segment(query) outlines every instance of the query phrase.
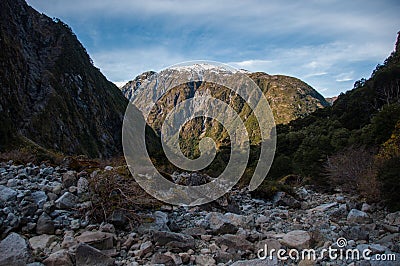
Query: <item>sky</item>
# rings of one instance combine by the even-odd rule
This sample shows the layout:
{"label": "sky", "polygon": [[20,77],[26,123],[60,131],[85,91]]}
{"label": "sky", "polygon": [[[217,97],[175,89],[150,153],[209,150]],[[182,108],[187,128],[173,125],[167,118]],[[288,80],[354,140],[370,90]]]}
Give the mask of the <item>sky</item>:
{"label": "sky", "polygon": [[234,67],[254,71],[293,76],[301,79],[316,89],[326,97],[335,96],[352,88],[355,81],[364,77],[368,78],[377,64],[382,63],[393,51],[397,33],[400,29],[400,1],[344,0],[271,0],[267,1],[259,0],[236,1],[220,0],[150,0],[146,1],[130,0],[68,0],[27,0],[29,4],[41,13],[60,19],[69,25],[87,50],[96,65],[108,79],[119,85],[133,79],[140,73],[150,70],[158,71],[171,65],[185,61],[198,60],[208,60],[226,63]]}

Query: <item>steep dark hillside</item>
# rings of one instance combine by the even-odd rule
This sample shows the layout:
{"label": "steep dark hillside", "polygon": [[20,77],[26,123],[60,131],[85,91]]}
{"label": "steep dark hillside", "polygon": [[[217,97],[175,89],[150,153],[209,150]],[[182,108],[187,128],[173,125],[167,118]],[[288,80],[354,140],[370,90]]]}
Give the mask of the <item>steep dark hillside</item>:
{"label": "steep dark hillside", "polygon": [[83,154],[93,157],[107,157],[121,152],[121,128],[124,112],[128,101],[123,97],[117,87],[106,79],[93,64],[88,54],[69,27],[59,20],[53,20],[29,7],[23,0],[1,0],[0,6],[0,148],[5,149],[9,148],[26,138],[44,147],[69,154]]}

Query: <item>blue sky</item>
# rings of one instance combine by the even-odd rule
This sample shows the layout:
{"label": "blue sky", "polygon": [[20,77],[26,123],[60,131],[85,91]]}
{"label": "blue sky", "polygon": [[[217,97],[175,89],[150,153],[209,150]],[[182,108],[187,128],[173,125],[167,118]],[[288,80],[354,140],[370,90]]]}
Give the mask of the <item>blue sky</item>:
{"label": "blue sky", "polygon": [[393,50],[397,32],[400,30],[400,1],[362,1],[356,0],[288,1],[280,0],[264,1],[258,0],[240,1],[214,0],[194,1],[162,0],[146,1],[124,0],[71,0],[67,1],[55,0],[28,0],[29,4],[39,11],[51,17],[58,17],[70,26],[88,51],[95,64],[109,80],[120,84],[147,70],[159,70],[182,61],[197,60],[211,60],[225,63],[252,71],[261,71],[271,74],[283,74],[298,77],[312,86],[325,96],[333,96],[352,88],[355,81],[363,77],[368,78],[377,64],[382,62]]}

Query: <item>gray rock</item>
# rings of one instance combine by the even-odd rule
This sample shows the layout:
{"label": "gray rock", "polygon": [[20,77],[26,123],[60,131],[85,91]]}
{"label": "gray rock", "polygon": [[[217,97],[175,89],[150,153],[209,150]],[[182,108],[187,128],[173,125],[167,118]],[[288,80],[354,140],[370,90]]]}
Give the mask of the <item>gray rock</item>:
{"label": "gray rock", "polygon": [[60,265],[65,266],[72,266],[74,265],[69,254],[66,250],[62,249],[58,251],[53,253],[47,258],[43,261],[43,264],[47,266],[56,266]]}
{"label": "gray rock", "polygon": [[75,185],[76,179],[76,172],[74,171],[68,171],[62,175],[62,182],[64,187],[67,188],[68,188]]}
{"label": "gray rock", "polygon": [[36,191],[31,194],[31,196],[33,200],[37,205],[39,208],[43,208],[44,204],[47,200],[48,197],[44,191]]}
{"label": "gray rock", "polygon": [[215,265],[216,263],[215,259],[210,255],[200,254],[202,255],[196,255],[195,258],[196,265],[204,266]]}
{"label": "gray rock", "polygon": [[372,220],[367,213],[364,212],[356,209],[352,209],[347,216],[347,221],[351,223],[371,223],[372,221]]}
{"label": "gray rock", "polygon": [[96,231],[84,231],[80,236],[76,237],[76,240],[82,243],[85,243],[90,245],[98,249],[103,250],[111,249],[113,248],[114,238],[114,234],[104,232]]}
{"label": "gray rock", "polygon": [[88,180],[84,177],[80,177],[77,183],[77,190],[78,188],[77,193],[79,194],[83,194],[89,191],[89,184]]}
{"label": "gray rock", "polygon": [[6,221],[10,227],[15,229],[16,228],[19,226],[19,217],[14,214],[15,213],[9,212],[7,216]]}
{"label": "gray rock", "polygon": [[4,202],[15,201],[18,193],[14,190],[5,186],[1,185],[0,186],[0,202]]}
{"label": "gray rock", "polygon": [[271,260],[268,256],[266,259],[260,259],[246,260],[242,260],[234,262],[231,266],[274,266],[281,265],[283,264],[279,263],[276,257],[272,257],[272,259]]}
{"label": "gray rock", "polygon": [[153,251],[154,246],[153,245],[151,241],[147,241],[143,243],[142,243],[139,248],[140,252],[139,256],[142,257],[147,254]]}
{"label": "gray rock", "polygon": [[77,245],[78,245],[78,243],[76,239],[74,237],[74,232],[72,231],[66,231],[64,235],[63,242],[62,240],[61,246],[62,248],[67,249],[71,248]]}
{"label": "gray rock", "polygon": [[277,250],[281,249],[282,245],[281,244],[278,240],[274,239],[267,239],[259,241],[256,245],[256,251],[258,251],[261,249],[265,250],[269,250],[273,249]]}
{"label": "gray rock", "polygon": [[228,246],[229,250],[236,251],[241,250],[242,252],[246,250],[252,250],[254,249],[254,245],[250,242],[242,235],[237,235],[227,234],[216,238],[216,244],[220,246],[223,245]]}
{"label": "gray rock", "polygon": [[249,227],[252,223],[252,217],[242,216],[244,215],[239,215],[231,213],[222,214],[217,212],[212,212],[207,215],[205,219],[207,224],[214,234],[235,234],[238,230],[239,227]]}
{"label": "gray rock", "polygon": [[158,253],[154,254],[151,260],[151,264],[154,265],[161,264],[167,266],[171,266],[175,265],[175,263],[172,257],[164,254],[163,254]]}
{"label": "gray rock", "polygon": [[308,210],[308,212],[324,212],[331,208],[332,208],[339,204],[337,202],[333,202],[331,203],[326,203],[318,206],[314,208]]}
{"label": "gray rock", "polygon": [[45,265],[39,262],[33,262],[26,265],[27,266],[45,266]]}
{"label": "gray rock", "polygon": [[85,244],[80,244],[77,246],[76,253],[76,266],[110,266],[114,265],[114,259],[113,259],[108,256],[104,254],[99,250],[95,248]]}
{"label": "gray rock", "polygon": [[65,192],[60,198],[55,201],[55,204],[57,208],[62,209],[70,209],[76,206],[76,205],[78,201],[78,197],[73,194],[69,192]]}
{"label": "gray rock", "polygon": [[361,211],[365,212],[369,212],[373,211],[373,207],[370,205],[366,203],[363,203],[361,209]]}
{"label": "gray rock", "polygon": [[157,231],[153,232],[153,241],[157,244],[162,246],[165,245],[170,248],[172,249],[176,249],[184,251],[195,248],[195,241],[193,237],[188,235],[183,234],[164,231]]}
{"label": "gray rock", "polygon": [[102,223],[99,228],[100,231],[105,232],[111,233],[115,233],[115,228],[113,224],[106,223]]}
{"label": "gray rock", "polygon": [[113,211],[112,215],[109,217],[108,221],[117,227],[124,227],[126,226],[128,221],[126,215],[127,214],[123,211],[118,209],[118,210]]}
{"label": "gray rock", "polygon": [[303,187],[299,188],[296,192],[296,196],[297,195],[299,199],[304,200],[308,199],[310,195],[308,191]]}
{"label": "gray rock", "polygon": [[369,238],[369,232],[362,226],[356,225],[358,226],[354,226],[344,227],[342,230],[342,235],[348,240],[355,240],[353,241],[362,240],[368,240]]}
{"label": "gray rock", "polygon": [[16,187],[18,184],[18,180],[13,178],[11,180],[10,178],[7,182],[7,187]]}
{"label": "gray rock", "polygon": [[40,169],[40,172],[42,176],[47,176],[53,174],[54,170],[54,168],[52,167],[48,167]]}
{"label": "gray rock", "polygon": [[340,195],[336,197],[336,201],[341,204],[345,204],[346,202],[346,200],[344,196]]}
{"label": "gray rock", "polygon": [[224,251],[220,251],[215,255],[215,259],[217,263],[225,263],[223,264],[233,261],[238,260],[241,258],[239,253],[233,253]]}
{"label": "gray rock", "polygon": [[50,235],[45,234],[41,235],[35,236],[29,239],[30,246],[31,246],[33,250],[39,249],[43,249],[42,250],[49,247],[51,243],[53,243],[56,239],[57,238],[53,235]]}
{"label": "gray rock", "polygon": [[347,205],[345,204],[340,204],[338,208],[334,210],[330,213],[330,217],[335,220],[338,219],[346,218],[348,213],[347,209]]}
{"label": "gray rock", "polygon": [[309,233],[305,231],[301,230],[293,230],[295,231],[291,231],[284,235],[281,241],[282,244],[288,247],[293,248],[300,250],[301,249],[305,249],[309,248],[311,237]]}
{"label": "gray rock", "polygon": [[273,199],[273,203],[276,205],[281,206],[279,205],[286,206],[287,206],[291,208],[299,208],[301,207],[301,203],[293,197],[290,195],[284,192],[277,192]]}
{"label": "gray rock", "polygon": [[385,222],[390,225],[395,226],[400,226],[400,211],[397,212],[388,214],[385,219]]}
{"label": "gray rock", "polygon": [[50,217],[44,212],[43,212],[41,216],[39,218],[37,222],[36,229],[36,233],[39,234],[54,234],[55,228],[54,223]]}
{"label": "gray rock", "polygon": [[385,230],[391,233],[396,233],[400,232],[400,230],[398,226],[394,226],[386,224],[383,224],[382,226],[384,230]]}
{"label": "gray rock", "polygon": [[105,166],[104,170],[109,171],[113,170],[113,167],[111,166]]}
{"label": "gray rock", "polygon": [[20,266],[25,265],[33,260],[31,256],[28,244],[26,240],[16,233],[11,233],[4,239],[0,243],[0,265],[13,265]]}
{"label": "gray rock", "polygon": [[151,218],[155,219],[154,220],[153,222],[147,223],[143,223],[139,226],[138,231],[141,234],[148,233],[154,231],[170,231],[170,230],[167,224],[168,222],[168,215],[165,213],[160,211],[156,211]]}
{"label": "gray rock", "polygon": [[183,234],[190,235],[194,237],[200,237],[202,235],[206,235],[207,233],[206,229],[205,229],[202,227],[190,227],[192,228],[187,228],[182,231]]}

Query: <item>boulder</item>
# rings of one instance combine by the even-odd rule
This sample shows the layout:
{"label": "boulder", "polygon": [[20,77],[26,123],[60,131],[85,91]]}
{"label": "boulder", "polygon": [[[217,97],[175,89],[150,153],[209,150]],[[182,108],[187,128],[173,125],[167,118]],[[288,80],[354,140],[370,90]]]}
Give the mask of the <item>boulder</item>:
{"label": "boulder", "polygon": [[139,252],[140,250],[139,256],[142,257],[149,253],[153,251],[154,247],[151,241],[147,241],[143,243],[140,246]]}
{"label": "boulder", "polygon": [[176,249],[184,251],[195,248],[195,241],[193,237],[192,236],[179,233],[176,233],[164,231],[157,231],[153,232],[153,241],[158,245],[164,246],[164,245],[172,249]]}
{"label": "boulder", "polygon": [[250,266],[248,265],[257,266],[274,266],[281,265],[283,264],[279,263],[276,257],[272,257],[272,259],[269,258],[271,257],[268,257],[264,259],[242,260],[238,261],[237,261],[230,265],[233,266]]}
{"label": "boulder", "polygon": [[261,249],[265,250],[269,250],[270,251],[272,249],[278,250],[281,249],[282,245],[281,244],[278,240],[274,239],[264,239],[266,240],[262,240],[258,242],[257,241],[256,247],[256,251],[258,251]]}
{"label": "boulder", "polygon": [[362,240],[368,240],[369,238],[369,234],[368,229],[367,231],[365,227],[358,225],[354,226],[352,226],[344,227],[342,230],[342,235],[348,240],[355,240],[353,241]]}
{"label": "boulder", "polygon": [[54,253],[53,253],[47,258],[43,261],[43,264],[47,266],[60,266],[58,265],[67,266],[72,266],[74,265],[69,254],[66,250],[62,249],[58,251]]}
{"label": "boulder", "polygon": [[187,228],[182,231],[183,234],[190,235],[194,237],[196,237],[200,238],[202,234],[203,235],[206,235],[207,233],[206,229],[205,229],[202,227],[190,227],[192,228]]}
{"label": "boulder", "polygon": [[160,211],[156,211],[150,219],[153,221],[147,223],[143,223],[139,226],[138,231],[141,234],[148,233],[154,231],[170,231],[170,230],[167,224],[168,222],[168,215],[165,213]]}
{"label": "boulder", "polygon": [[393,226],[400,226],[400,211],[396,211],[398,212],[388,214],[385,219],[385,222],[390,225]]}
{"label": "boulder", "polygon": [[62,196],[55,201],[55,204],[57,208],[62,209],[71,209],[75,207],[78,202],[78,197],[73,194],[69,192],[65,192]]}
{"label": "boulder", "polygon": [[56,239],[57,238],[53,235],[42,234],[44,235],[40,235],[32,237],[29,240],[30,246],[31,246],[33,250],[39,249],[43,249],[42,250],[49,247]]}
{"label": "boulder", "polygon": [[77,191],[78,195],[85,193],[89,191],[89,184],[88,180],[84,177],[80,177],[77,183]]}
{"label": "boulder", "polygon": [[78,245],[78,241],[74,238],[74,232],[72,231],[66,231],[64,235],[63,242],[62,240],[61,246],[62,248],[67,249],[74,247],[77,245]]}
{"label": "boulder", "polygon": [[352,209],[348,214],[347,217],[347,221],[351,223],[371,223],[372,221],[372,220],[367,213],[364,212],[356,209]]}
{"label": "boulder", "polygon": [[210,255],[200,254],[202,255],[196,255],[195,258],[196,265],[204,266],[215,265],[216,263],[215,259]]}
{"label": "boulder", "polygon": [[37,205],[39,208],[43,208],[44,204],[45,203],[46,203],[48,197],[44,191],[36,191],[32,193],[31,196],[33,200]]}
{"label": "boulder", "polygon": [[126,216],[126,212],[122,211],[124,210],[116,209],[118,210],[113,211],[112,215],[110,216],[108,220],[109,222],[117,227],[122,228],[126,226],[128,221]]}
{"label": "boulder", "polygon": [[290,248],[294,248],[300,250],[309,248],[311,237],[309,233],[305,231],[301,230],[293,230],[295,231],[291,231],[284,235],[281,241],[282,244]]}
{"label": "boulder", "polygon": [[104,254],[99,250],[91,246],[84,244],[80,244],[77,246],[76,253],[76,266],[110,266],[114,265],[114,259],[113,259],[108,256]]}
{"label": "boulder", "polygon": [[114,234],[104,232],[96,231],[84,231],[80,236],[76,237],[77,242],[85,243],[92,246],[93,247],[102,250],[112,249],[113,248],[114,238]]}
{"label": "boulder", "polygon": [[19,265],[23,266],[32,261],[32,259],[27,241],[17,233],[11,233],[4,239],[0,243],[0,265],[12,265],[19,266]]}
{"label": "boulder", "polygon": [[246,217],[239,215],[231,213],[226,213],[225,215],[218,212],[211,212],[206,216],[205,220],[209,227],[213,232],[213,233],[217,235],[228,234],[234,234],[238,231],[238,227],[243,227],[245,226],[247,222]]}
{"label": "boulder", "polygon": [[36,229],[36,233],[39,234],[54,234],[55,230],[54,222],[52,220],[44,211],[41,216],[39,218],[37,222]]}
{"label": "boulder", "polygon": [[15,201],[18,193],[14,190],[5,186],[1,185],[0,186],[0,202],[4,202]]}
{"label": "boulder", "polygon": [[292,196],[284,192],[277,192],[273,199],[273,203],[276,205],[280,206],[280,205],[284,206],[288,206],[290,208],[299,208],[301,207],[301,203]]}
{"label": "boulder", "polygon": [[64,187],[67,188],[68,188],[75,185],[76,179],[76,172],[74,171],[66,171],[62,176],[62,182]]}
{"label": "boulder", "polygon": [[316,212],[324,212],[331,208],[332,208],[338,205],[338,203],[337,202],[334,202],[330,203],[326,203],[313,208],[308,210],[309,213]]}
{"label": "boulder", "polygon": [[167,266],[171,266],[175,265],[175,263],[172,257],[164,254],[157,253],[155,254],[154,254],[151,260],[151,264],[154,265],[162,264],[163,265]]}
{"label": "boulder", "polygon": [[238,235],[226,234],[216,238],[216,244],[220,246],[223,245],[227,246],[230,250],[235,251],[239,251],[240,249],[243,253],[246,250],[252,250],[254,249],[254,245],[246,239],[244,235]]}

